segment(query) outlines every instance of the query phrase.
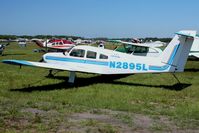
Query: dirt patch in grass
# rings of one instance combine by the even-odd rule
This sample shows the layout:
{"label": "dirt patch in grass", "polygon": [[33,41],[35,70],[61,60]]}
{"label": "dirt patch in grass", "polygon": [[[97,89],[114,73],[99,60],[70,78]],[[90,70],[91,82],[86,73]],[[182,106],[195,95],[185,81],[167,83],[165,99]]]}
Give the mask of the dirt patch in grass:
{"label": "dirt patch in grass", "polygon": [[72,122],[83,123],[82,125],[85,126],[89,127],[90,126],[95,126],[100,132],[100,128],[102,130],[101,128],[105,128],[102,126],[106,125],[110,125],[109,126],[116,130],[119,130],[121,132],[132,132],[132,128],[130,127],[126,124],[122,122],[122,121],[115,118],[109,115],[101,114],[92,114],[88,112],[84,112],[86,113],[77,113],[70,116],[69,120]]}
{"label": "dirt patch in grass", "polygon": [[[189,132],[198,132],[198,129],[186,129],[188,128],[183,129],[183,127],[178,127],[176,123],[167,117],[158,115],[159,116],[151,116],[142,114],[138,114],[130,112],[120,111],[116,111],[104,109],[97,109],[89,110],[85,112],[73,113],[62,113],[55,110],[49,110],[47,111],[36,108],[27,108],[20,111],[23,114],[18,117],[10,119],[3,119],[4,124],[1,126],[9,129],[13,129],[17,132],[23,131],[44,132],[56,132],[60,133],[65,132],[74,132],[83,133],[87,132],[104,133],[129,133],[134,132],[138,133],[163,132],[180,132],[184,133]],[[0,129],[0,131],[6,131]]]}
{"label": "dirt patch in grass", "polygon": [[[71,123],[72,123],[70,127],[66,129],[65,130],[65,131],[82,132],[119,132],[123,133],[140,132],[152,132],[156,130],[156,129],[151,128],[154,122],[156,122],[156,121],[148,116],[143,115],[141,114],[137,114],[120,111],[115,111],[109,110],[99,109],[97,110],[93,110],[88,112],[76,113],[73,114],[67,117],[67,120]],[[64,131],[64,127],[62,125],[59,130],[60,131]]]}
{"label": "dirt patch in grass", "polygon": [[150,116],[141,114],[129,113],[130,112],[116,111],[111,110],[97,109],[99,110],[94,110],[87,112],[77,113],[71,114],[73,115],[68,116],[68,121],[74,124],[69,128],[69,131],[85,132],[89,131],[94,132],[120,132],[125,133],[138,132],[148,132],[146,133],[155,132],[180,132],[184,133],[188,131],[189,132],[198,132],[198,130],[192,129],[183,129],[183,127],[178,127],[177,124],[168,117],[164,116]]}
{"label": "dirt patch in grass", "polygon": [[134,122],[135,126],[134,124],[135,130],[139,130],[140,132],[140,130],[147,131],[150,127],[152,124],[153,120],[147,116],[142,115],[140,114],[136,114],[134,117]]}

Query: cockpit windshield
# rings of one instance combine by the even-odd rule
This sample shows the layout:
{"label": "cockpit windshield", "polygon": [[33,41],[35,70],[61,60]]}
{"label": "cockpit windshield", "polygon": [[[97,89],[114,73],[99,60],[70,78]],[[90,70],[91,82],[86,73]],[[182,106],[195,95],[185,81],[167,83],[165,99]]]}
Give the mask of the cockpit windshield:
{"label": "cockpit windshield", "polygon": [[84,57],[85,54],[85,50],[81,49],[72,49],[71,53],[70,51],[70,56],[77,57]]}

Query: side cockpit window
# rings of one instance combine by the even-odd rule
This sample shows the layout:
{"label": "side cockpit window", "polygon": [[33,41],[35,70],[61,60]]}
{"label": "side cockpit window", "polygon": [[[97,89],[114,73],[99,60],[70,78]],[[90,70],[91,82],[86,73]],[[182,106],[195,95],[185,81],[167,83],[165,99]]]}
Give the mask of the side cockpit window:
{"label": "side cockpit window", "polygon": [[99,59],[108,59],[108,56],[103,54],[100,54]]}
{"label": "side cockpit window", "polygon": [[87,51],[86,59],[87,58],[96,59],[97,55],[97,53],[92,51]]}
{"label": "side cockpit window", "polygon": [[85,53],[85,50],[79,49],[74,49],[70,52],[70,56],[77,57],[84,57]]}

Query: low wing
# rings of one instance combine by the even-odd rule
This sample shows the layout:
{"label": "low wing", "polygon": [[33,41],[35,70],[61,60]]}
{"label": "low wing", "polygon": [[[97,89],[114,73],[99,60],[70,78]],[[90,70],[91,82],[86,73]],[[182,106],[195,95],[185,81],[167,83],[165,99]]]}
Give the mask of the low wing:
{"label": "low wing", "polygon": [[75,70],[67,66],[53,63],[46,63],[36,62],[21,60],[3,60],[2,62],[7,64],[16,65],[20,65],[20,66],[22,65],[27,66],[38,67],[50,69],[64,70],[71,71],[75,71]]}

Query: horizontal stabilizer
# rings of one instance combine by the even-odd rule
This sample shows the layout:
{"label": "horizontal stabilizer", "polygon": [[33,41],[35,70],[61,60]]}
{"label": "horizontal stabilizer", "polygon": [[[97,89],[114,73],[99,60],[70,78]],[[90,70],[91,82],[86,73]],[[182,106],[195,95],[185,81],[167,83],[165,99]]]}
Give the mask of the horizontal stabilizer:
{"label": "horizontal stabilizer", "polygon": [[176,32],[175,34],[187,37],[194,38],[196,36],[196,32],[194,31],[188,31],[190,32],[186,31],[185,32],[183,31],[179,31],[181,32]]}

